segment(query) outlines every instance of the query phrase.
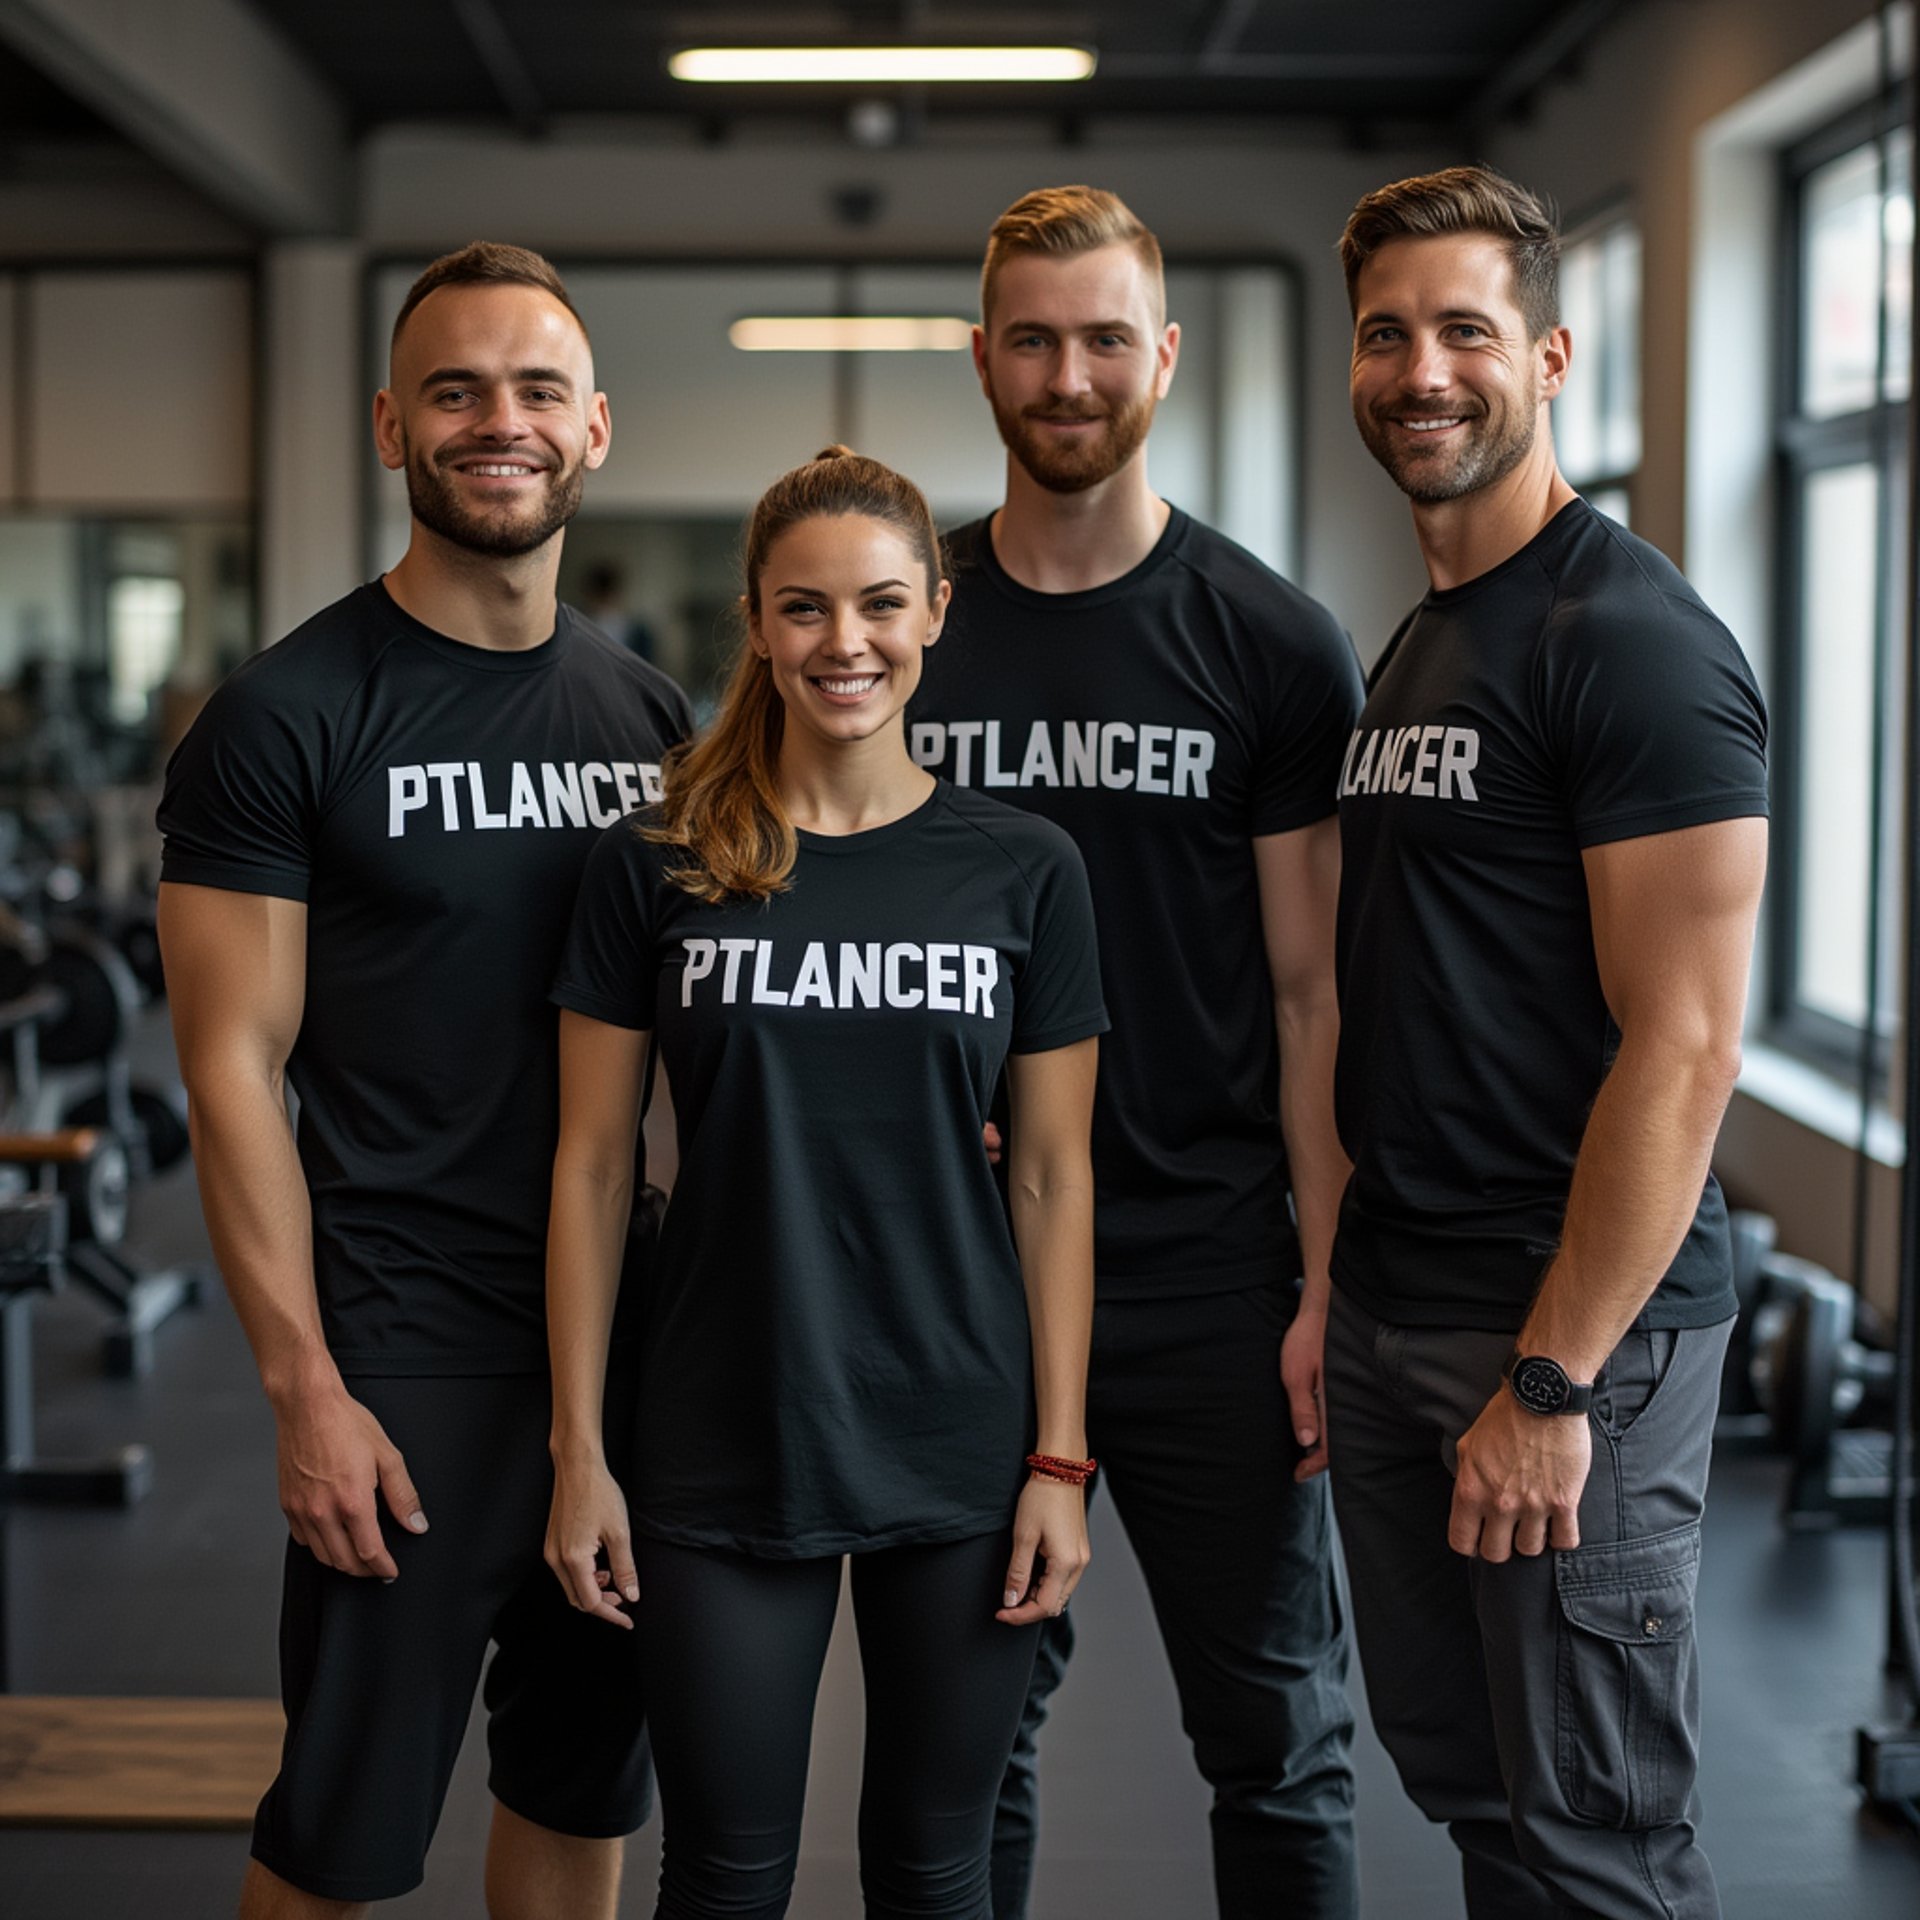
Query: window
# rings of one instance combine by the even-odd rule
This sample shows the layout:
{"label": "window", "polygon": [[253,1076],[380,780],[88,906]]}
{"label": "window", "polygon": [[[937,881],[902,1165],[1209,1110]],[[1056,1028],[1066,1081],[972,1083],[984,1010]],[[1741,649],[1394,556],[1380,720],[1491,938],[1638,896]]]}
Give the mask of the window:
{"label": "window", "polygon": [[[1904,525],[1913,212],[1910,139],[1902,123],[1887,138],[1885,192],[1871,106],[1800,144],[1785,159],[1787,289],[1777,438],[1781,529],[1780,641],[1774,710],[1776,822],[1771,1011],[1775,1035],[1798,1050],[1852,1075],[1867,1028],[1888,1040],[1897,996],[1898,878],[1902,685],[1898,528]],[[1877,893],[1880,911],[1876,1004],[1869,1008],[1868,925]],[[1880,872],[1869,872],[1876,814],[1881,836]],[[1881,751],[1879,791],[1874,788],[1876,734]]]}
{"label": "window", "polygon": [[1567,386],[1553,406],[1554,447],[1564,476],[1599,511],[1625,525],[1630,523],[1630,486],[1641,455],[1639,352],[1641,243],[1637,224],[1618,212],[1576,229],[1563,246],[1560,275],[1562,318],[1573,339],[1573,362]]}

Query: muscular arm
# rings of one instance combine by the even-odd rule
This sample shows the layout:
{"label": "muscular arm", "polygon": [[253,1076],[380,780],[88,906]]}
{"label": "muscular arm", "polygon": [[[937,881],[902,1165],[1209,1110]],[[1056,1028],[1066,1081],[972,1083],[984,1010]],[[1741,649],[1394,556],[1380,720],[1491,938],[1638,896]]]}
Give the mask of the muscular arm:
{"label": "muscular arm", "polygon": [[608,1350],[634,1193],[634,1171],[647,1036],[564,1009],[560,1016],[560,1133],[554,1168],[547,1254],[547,1320],[553,1387],[551,1450],[555,1467],[555,1487],[545,1555],[575,1607],[615,1624],[631,1626],[612,1595],[600,1587],[594,1561],[604,1545],[612,1583],[629,1601],[637,1596],[625,1502],[605,1462],[602,1406]]}
{"label": "muscular arm", "polygon": [[285,1067],[304,1013],[307,912],[303,903],[272,897],[169,882],[160,889],[158,922],[202,1202],[216,1256],[277,1420],[281,1501],[295,1539],[340,1571],[392,1579],[398,1571],[380,1536],[376,1510],[376,1488],[401,1523],[422,1532],[427,1524],[399,1454],[372,1416],[349,1396],[324,1342],[313,1274],[310,1206],[285,1106]]}
{"label": "muscular arm", "polygon": [[[1037,1452],[1075,1459],[1086,1457],[1085,1399],[1093,1304],[1093,1183],[1089,1139],[1099,1043],[1089,1038],[1060,1049],[1011,1056],[1007,1065],[1011,1108],[1009,1186],[1012,1220],[1025,1286],[1032,1342],[1037,1414]],[[1022,1493],[1001,1620],[1018,1625],[1062,1610],[1088,1559],[1083,1492],[1080,1488],[1034,1478]],[[1031,1579],[1036,1555],[1045,1562],[1044,1577],[1036,1588]]]}
{"label": "muscular arm", "polygon": [[1294,1473],[1302,1481],[1326,1469],[1327,1459],[1320,1404],[1321,1367],[1330,1290],[1329,1261],[1340,1202],[1351,1169],[1334,1128],[1333,1084],[1339,1025],[1334,963],[1335,920],[1340,874],[1338,819],[1330,818],[1305,828],[1253,840],[1263,931],[1272,985],[1281,1056],[1281,1112],[1302,1249],[1304,1293],[1282,1349],[1282,1369],[1297,1440],[1305,1452]]}
{"label": "muscular arm", "polygon": [[[1519,1337],[1520,1351],[1556,1358],[1576,1382],[1593,1379],[1669,1268],[1690,1226],[1709,1170],[1712,1147],[1736,1077],[1754,927],[1765,867],[1766,823],[1739,819],[1594,847],[1584,855],[1597,961],[1606,1001],[1622,1036],[1617,1055],[1592,1109],[1577,1158],[1561,1240]],[[1589,1462],[1586,1419],[1529,1415],[1502,1389],[1460,1444],[1450,1540],[1457,1550],[1493,1560],[1578,1543],[1577,1509]]]}

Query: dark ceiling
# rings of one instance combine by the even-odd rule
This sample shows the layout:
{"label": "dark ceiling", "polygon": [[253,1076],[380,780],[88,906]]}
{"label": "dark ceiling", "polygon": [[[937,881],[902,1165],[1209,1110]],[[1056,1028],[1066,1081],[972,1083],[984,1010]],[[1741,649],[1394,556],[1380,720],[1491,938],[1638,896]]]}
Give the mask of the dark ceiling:
{"label": "dark ceiling", "polygon": [[506,123],[534,135],[566,115],[677,115],[720,139],[749,121],[808,119],[829,127],[844,123],[852,95],[844,89],[690,87],[666,75],[665,54],[690,43],[910,40],[932,43],[1059,40],[1096,47],[1101,61],[1092,81],[1064,87],[944,87],[896,97],[907,132],[952,118],[1048,115],[1070,136],[1078,121],[1104,115],[1281,117],[1326,125],[1360,140],[1387,129],[1474,131],[1524,107],[1532,90],[1577,59],[1583,43],[1625,0],[1125,0],[1053,8],[1023,0],[912,0],[902,3],[652,5],[630,0],[251,0],[328,84],[360,131],[396,120]]}

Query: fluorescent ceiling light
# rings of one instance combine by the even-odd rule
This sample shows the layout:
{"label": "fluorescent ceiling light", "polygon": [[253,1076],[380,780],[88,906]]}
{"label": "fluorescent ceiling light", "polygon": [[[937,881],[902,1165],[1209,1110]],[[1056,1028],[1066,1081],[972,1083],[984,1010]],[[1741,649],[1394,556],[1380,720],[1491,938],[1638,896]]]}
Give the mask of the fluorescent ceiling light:
{"label": "fluorescent ceiling light", "polygon": [[736,349],[753,352],[776,351],[827,352],[872,351],[961,351],[971,347],[972,323],[962,318],[937,316],[752,316],[735,321],[729,329],[729,339]]}
{"label": "fluorescent ceiling light", "polygon": [[698,83],[833,83],[860,84],[966,82],[1058,82],[1083,80],[1093,73],[1097,57],[1090,49],[1072,46],[949,47],[904,45],[835,47],[820,46],[689,48],[672,55],[667,68],[675,79]]}

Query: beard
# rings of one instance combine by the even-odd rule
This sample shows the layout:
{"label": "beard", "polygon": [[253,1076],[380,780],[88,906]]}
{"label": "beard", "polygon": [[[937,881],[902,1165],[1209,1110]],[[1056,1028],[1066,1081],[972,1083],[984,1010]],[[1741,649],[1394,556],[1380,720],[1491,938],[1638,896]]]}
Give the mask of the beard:
{"label": "beard", "polygon": [[[988,392],[994,418],[1004,445],[1035,482],[1050,492],[1068,494],[1082,492],[1109,479],[1132,459],[1147,439],[1158,401],[1152,389],[1105,409],[1051,405],[1022,409],[1004,408],[996,395]],[[1104,430],[1066,443],[1053,442],[1035,422],[1050,419],[1105,420]]]}
{"label": "beard", "polygon": [[1418,504],[1434,504],[1459,498],[1497,483],[1522,462],[1533,448],[1537,432],[1538,396],[1529,394],[1527,402],[1513,411],[1486,407],[1465,417],[1459,443],[1450,447],[1437,444],[1429,450],[1394,433],[1396,420],[1456,417],[1446,408],[1404,406],[1389,415],[1355,404],[1354,418],[1364,444],[1402,491]]}
{"label": "beard", "polygon": [[461,497],[452,464],[477,457],[513,458],[487,449],[444,449],[431,459],[409,450],[405,471],[412,516],[436,535],[467,551],[492,558],[515,558],[536,550],[564,528],[579,508],[584,491],[584,460],[568,468],[545,470],[545,486],[533,499],[522,502],[503,500],[494,505],[475,507]]}

